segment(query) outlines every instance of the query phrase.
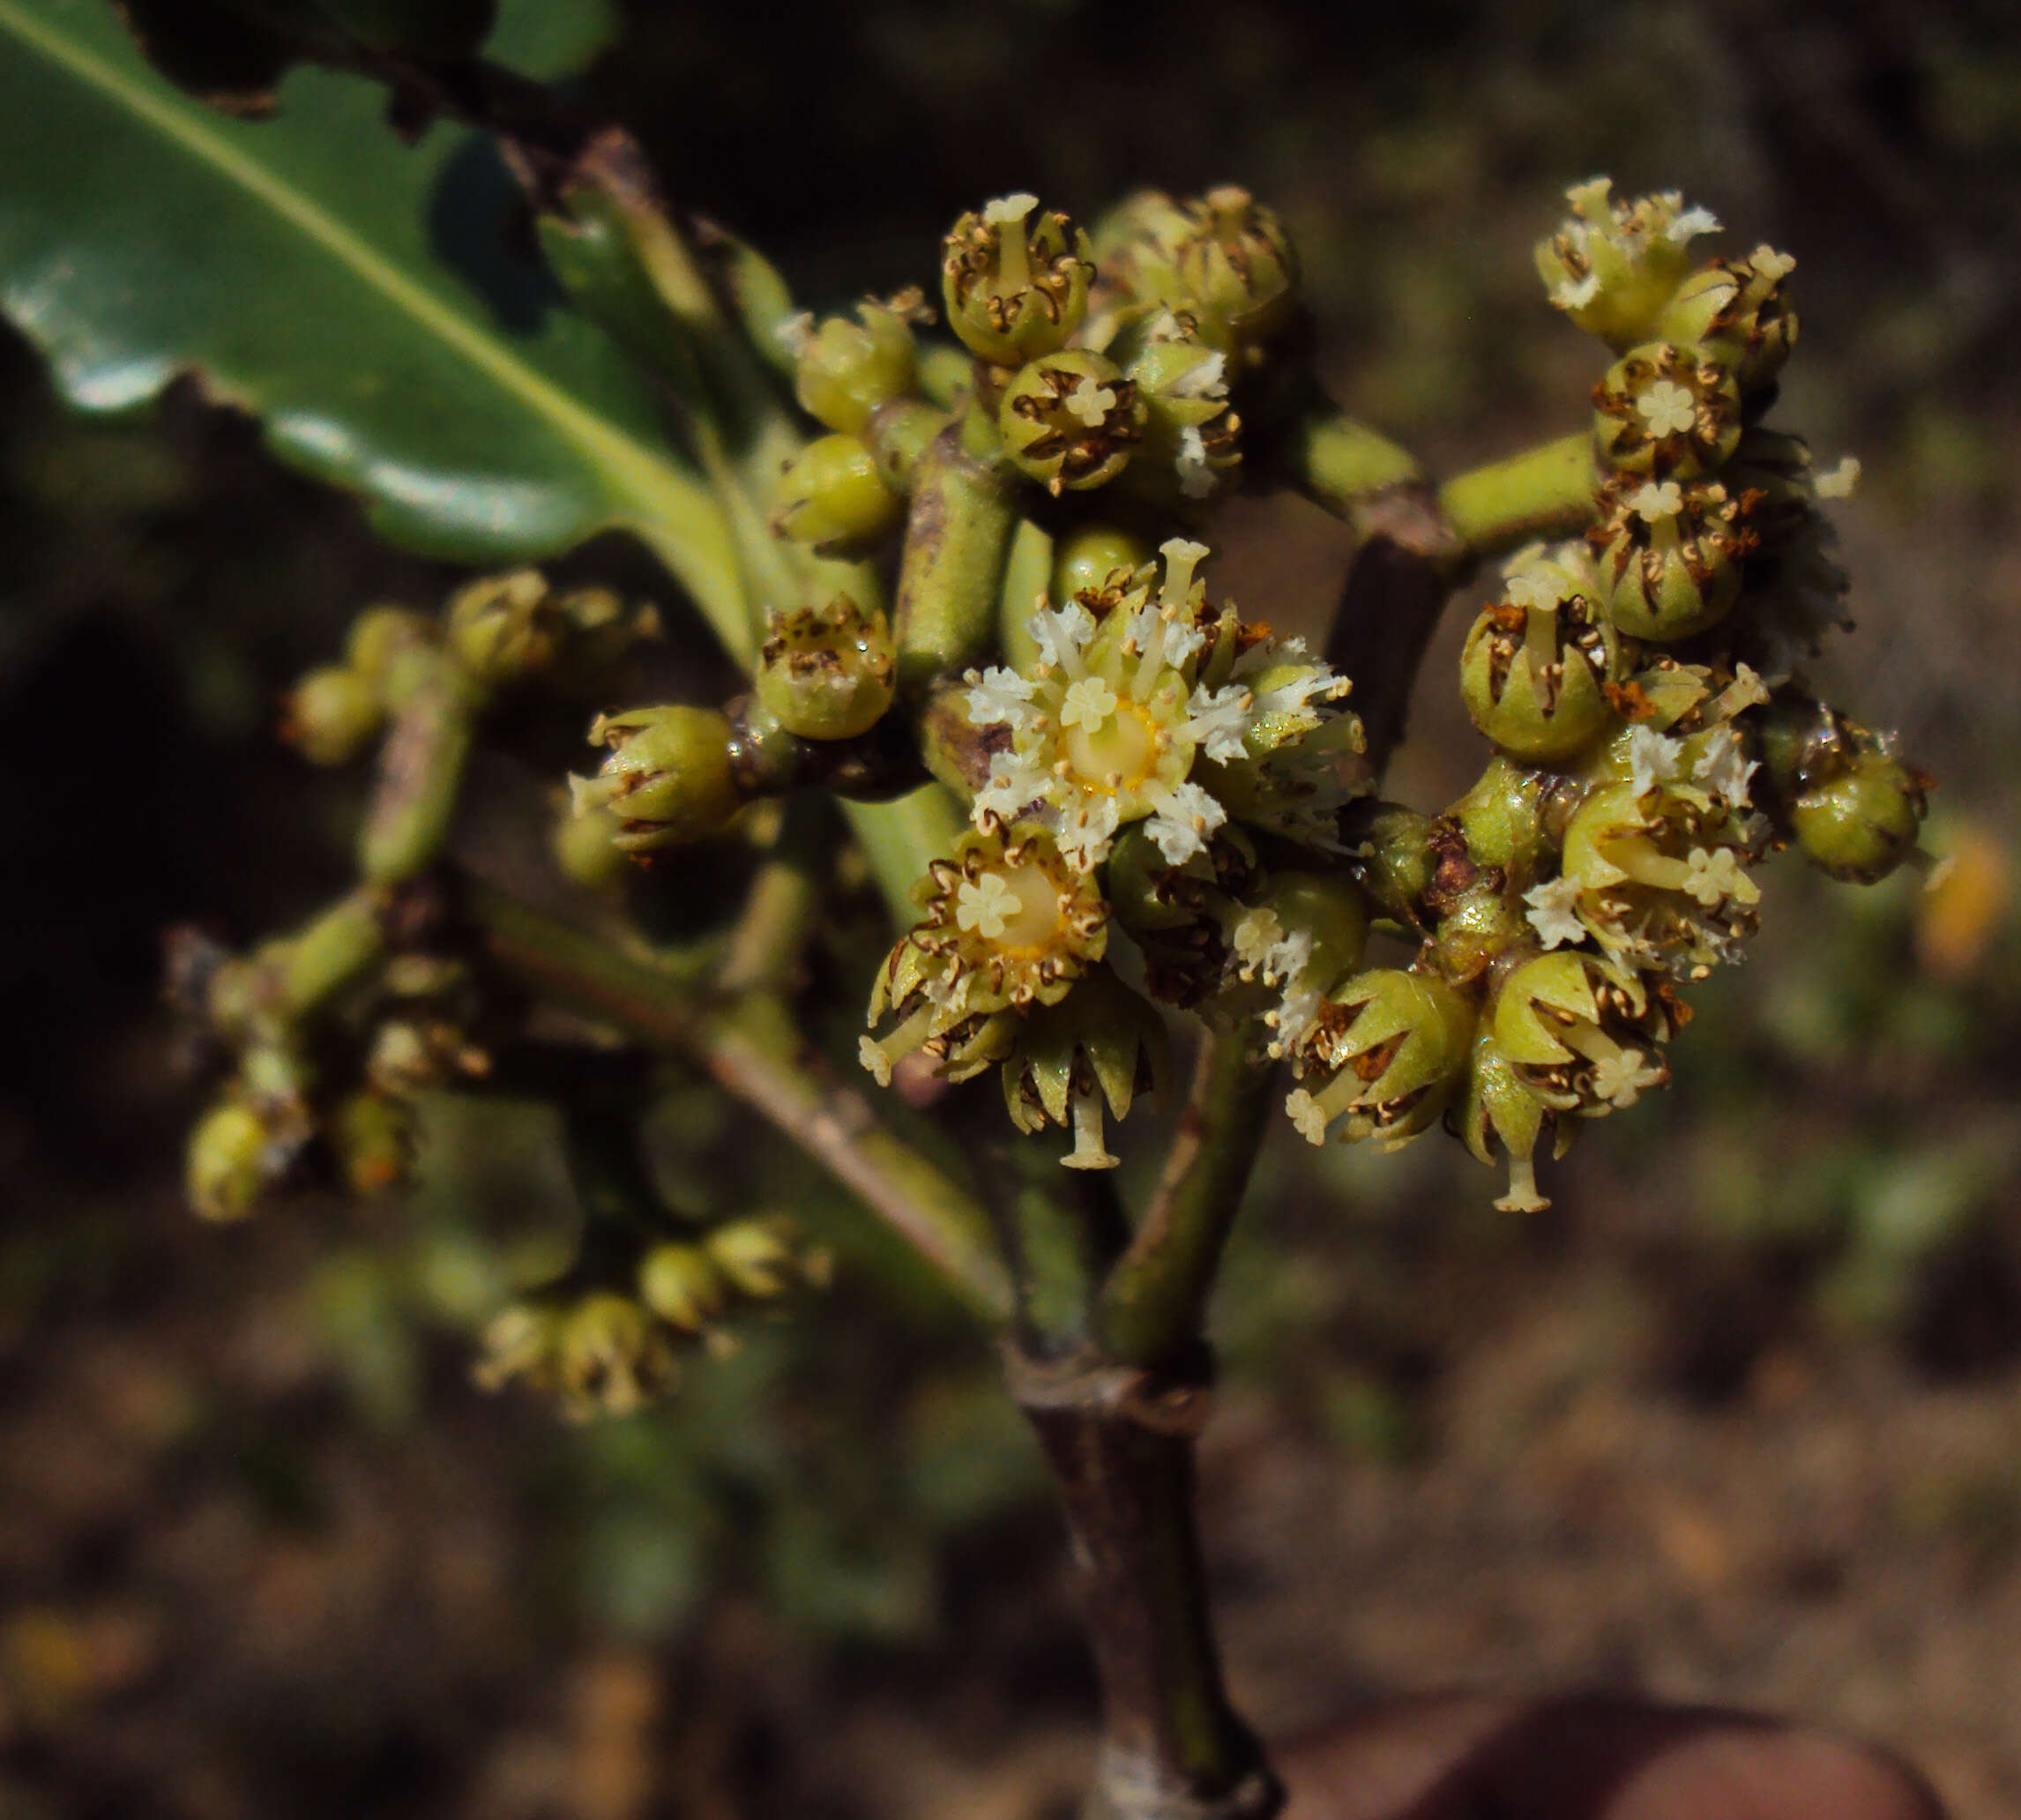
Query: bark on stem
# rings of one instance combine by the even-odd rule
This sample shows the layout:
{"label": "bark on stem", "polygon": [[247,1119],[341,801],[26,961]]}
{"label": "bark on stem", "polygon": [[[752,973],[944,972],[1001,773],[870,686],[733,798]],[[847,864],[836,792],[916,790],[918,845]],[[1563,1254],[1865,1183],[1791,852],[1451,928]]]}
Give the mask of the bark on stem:
{"label": "bark on stem", "polygon": [[1351,703],[1365,727],[1368,761],[1376,777],[1402,737],[1411,697],[1427,645],[1452,590],[1465,575],[1469,553],[1444,518],[1433,489],[1421,482],[1396,488],[1363,508],[1365,536],[1350,570],[1324,654],[1331,664],[1354,682]]}
{"label": "bark on stem", "polygon": [[1060,1361],[1035,1360],[1012,1346],[1006,1352],[1009,1380],[1046,1453],[1064,1509],[1103,1697],[1104,1725],[1097,1779],[1084,1812],[1087,1820],[1267,1820],[1280,1809],[1283,1795],[1254,1736],[1227,1700],[1213,1637],[1195,1518],[1194,1436],[1206,1416],[1204,1382],[1159,1376],[1085,1355]]}

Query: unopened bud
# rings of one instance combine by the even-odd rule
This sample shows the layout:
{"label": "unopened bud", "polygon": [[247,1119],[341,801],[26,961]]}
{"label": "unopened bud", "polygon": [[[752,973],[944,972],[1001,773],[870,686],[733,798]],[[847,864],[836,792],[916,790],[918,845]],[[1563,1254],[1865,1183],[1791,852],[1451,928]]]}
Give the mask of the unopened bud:
{"label": "unopened bud", "polygon": [[1063,347],[1084,320],[1092,272],[1086,234],[1057,212],[1040,210],[1036,198],[1021,194],[998,199],[958,220],[943,243],[943,294],[950,326],[973,354],[997,366],[1014,367]]}
{"label": "unopened bud", "polygon": [[791,733],[808,739],[842,739],[866,733],[890,707],[895,686],[896,652],[886,616],[881,610],[861,608],[848,595],[837,595],[821,606],[774,615],[761,653],[754,686],[760,703]]}
{"label": "unopened bud", "polygon": [[1078,527],[1058,541],[1055,549],[1051,578],[1051,598],[1063,602],[1090,590],[1099,593],[1113,587],[1126,590],[1132,576],[1153,559],[1154,552],[1145,540],[1117,526],[1098,521]]}
{"label": "unopened bud", "polygon": [[400,659],[412,652],[431,648],[436,641],[436,629],[430,619],[410,609],[388,605],[367,608],[354,620],[346,645],[346,663],[382,697],[389,676]]}
{"label": "unopened bud", "polygon": [[742,804],[728,751],[732,727],[720,711],[684,705],[661,705],[599,716],[591,727],[590,739],[611,750],[595,778],[571,778],[571,796],[578,814],[606,808],[621,819],[615,843],[630,854],[644,854],[707,837],[721,830]]}
{"label": "unopened bud", "polygon": [[308,671],[286,697],[280,735],[312,764],[327,766],[347,765],[361,756],[385,723],[381,702],[369,682],[352,668],[332,665]]}
{"label": "unopened bud", "polygon": [[702,1333],[723,1313],[730,1298],[730,1285],[722,1270],[700,1246],[681,1242],[668,1242],[653,1247],[641,1261],[638,1274],[638,1293],[648,1309],[670,1324],[690,1333]]}
{"label": "unopened bud", "polygon": [[782,470],[776,490],[775,528],[782,535],[829,556],[866,556],[897,528],[904,514],[904,502],[880,474],[874,451],[856,436],[838,434],[814,439]]}
{"label": "unopened bud", "polygon": [[406,1106],[381,1093],[368,1091],[350,1095],[339,1104],[330,1122],[328,1137],[347,1188],[355,1195],[369,1197],[404,1183],[411,1170],[414,1146],[413,1114]]}
{"label": "unopened bud", "polygon": [[[803,407],[831,430],[861,436],[879,407],[915,390],[918,378],[917,350],[906,310],[868,300],[858,307],[856,323],[841,317],[830,317],[807,331],[805,341],[798,346],[795,379],[796,395]],[[914,291],[908,301],[916,307],[919,295]]]}
{"label": "unopened bud", "polygon": [[1927,778],[1882,750],[1862,751],[1843,773],[1798,797],[1791,807],[1790,822],[1800,846],[1811,862],[1834,878],[1851,883],[1873,884],[1890,874],[1915,848],[1927,808]]}
{"label": "unopened bud", "polygon": [[802,1242],[797,1224],[785,1216],[763,1216],[732,1221],[711,1229],[702,1242],[709,1258],[738,1293],[756,1300],[772,1300],[802,1282],[819,1283],[826,1275],[825,1254],[809,1250]]}
{"label": "unopened bud", "polygon": [[664,1334],[655,1329],[645,1309],[629,1296],[604,1291],[588,1295],[563,1317],[555,1341],[556,1373],[564,1415],[578,1421],[599,1414],[622,1416],[636,1413],[675,1385],[679,1377],[679,1364]]}
{"label": "unopened bud", "polygon": [[560,653],[566,623],[540,570],[526,568],[473,581],[452,594],[445,612],[445,638],[451,653],[472,676],[488,686],[511,685],[551,668]]}
{"label": "unopened bud", "polygon": [[224,1222],[244,1218],[287,1167],[287,1152],[253,1108],[236,1100],[227,1100],[212,1108],[195,1126],[189,1141],[185,1164],[185,1191],[194,1212],[205,1220]]}
{"label": "unopened bud", "polygon": [[589,806],[580,809],[563,804],[550,830],[549,849],[563,875],[589,890],[602,890],[631,871],[630,861],[619,839],[623,830],[623,817],[608,808]]}

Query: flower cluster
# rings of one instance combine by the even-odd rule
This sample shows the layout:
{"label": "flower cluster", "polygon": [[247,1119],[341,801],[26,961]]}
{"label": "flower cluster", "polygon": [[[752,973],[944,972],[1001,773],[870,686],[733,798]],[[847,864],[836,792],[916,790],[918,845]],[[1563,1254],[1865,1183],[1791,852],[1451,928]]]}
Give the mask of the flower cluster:
{"label": "flower cluster", "polygon": [[481,1389],[496,1390],[515,1380],[554,1399],[570,1421],[635,1413],[679,1384],[683,1354],[699,1347],[713,1354],[733,1353],[738,1344],[727,1322],[745,1309],[771,1303],[800,1286],[825,1287],[832,1269],[828,1252],[806,1242],[793,1221],[782,1216],[756,1216],[720,1224],[692,1238],[663,1239],[624,1257],[583,1263],[562,1280],[514,1300],[491,1318],[474,1376]]}
{"label": "flower cluster", "polygon": [[[1348,686],[1324,664],[1208,599],[1197,572],[1206,548],[1177,537],[1162,546],[1160,563],[1111,574],[1055,607],[1040,599],[1027,624],[1035,657],[1025,666],[971,669],[962,684],[969,725],[998,745],[973,803],[973,829],[921,884],[925,915],[895,946],[876,981],[869,1018],[888,1033],[862,1041],[863,1063],[883,1082],[901,1058],[918,1052],[942,1075],[958,1080],[1002,1059],[1011,1115],[1022,1127],[1072,1123],[1074,1167],[1107,1167],[1099,1108],[1122,1116],[1135,1089],[1157,1075],[1156,1017],[1102,963],[1113,907],[1144,944],[1151,993],[1185,1006],[1218,996],[1224,1013],[1309,1017],[1328,958],[1357,957],[1367,921],[1358,891],[1346,879],[1280,872],[1267,880],[1254,854],[1257,836],[1339,867],[1339,812],[1361,787],[1347,770],[1361,744],[1358,724],[1335,705]],[[1354,932],[1346,945],[1330,933],[1344,918]]]}
{"label": "flower cluster", "polygon": [[[1692,984],[1741,957],[1762,914],[1761,862],[1791,845],[1834,877],[1871,883],[1915,854],[1928,779],[1804,683],[1799,668],[1846,615],[1825,503],[1851,489],[1855,464],[1818,473],[1802,440],[1766,422],[1798,333],[1788,257],[1770,247],[1698,261],[1691,247],[1719,224],[1673,193],[1618,200],[1603,177],[1570,190],[1571,215],[1535,255],[1552,304],[1603,344],[1588,431],[1431,492],[1404,453],[1326,405],[1311,371],[1296,255],[1279,220],[1242,189],[1131,198],[1089,232],[1022,192],[961,216],[942,243],[939,301],[957,347],[916,335],[933,317],[917,290],[823,321],[744,300],[746,333],[822,433],[773,419],[720,452],[736,473],[727,523],[756,638],[749,695],[716,705],[659,703],[596,716],[597,774],[575,778],[558,858],[578,884],[772,815],[759,805],[809,787],[869,803],[939,780],[966,809],[914,889],[919,913],[877,966],[858,1058],[878,1085],[925,1093],[995,1068],[1015,1128],[1063,1133],[1066,1167],[1113,1168],[1109,1127],[1163,1079],[1168,1009],[1204,1020],[1223,1055],[1294,1075],[1284,1108],[1304,1138],[1400,1145],[1442,1122],[1482,1161],[1506,1164],[1505,1210],[1541,1208],[1536,1161],[1665,1084]],[[476,971],[431,952],[416,928],[481,720],[498,702],[592,681],[607,701],[615,662],[656,621],[599,589],[559,593],[526,570],[466,586],[437,621],[378,608],[359,620],[344,661],[305,676],[289,703],[288,731],[312,760],[340,763],[385,740],[358,890],[307,928],[239,959],[191,950],[188,996],[236,1067],[190,1146],[190,1196],[207,1215],[235,1218],[308,1158],[334,1157],[354,1188],[399,1179],[415,1094],[491,1069],[495,1030]],[[1493,754],[1472,787],[1438,816],[1379,801],[1346,675],[1205,588],[1204,513],[1250,478],[1294,485],[1349,519],[1424,512],[1436,536],[1412,559],[1440,595],[1461,563],[1547,525],[1558,537],[1510,555],[1463,643],[1459,691]],[[820,1275],[820,1262],[774,1220],[669,1237],[649,1168],[585,1138],[591,1082],[569,1142],[586,1219],[576,1266],[498,1317],[482,1376],[533,1382],[577,1413],[630,1410],[675,1380],[684,1345],[720,1345],[727,1311]],[[765,993],[795,968],[813,865],[783,837],[717,983]],[[779,919],[795,937],[781,965],[754,963]]]}
{"label": "flower cluster", "polygon": [[[1498,750],[1480,780],[1443,817],[1415,829],[1391,810],[1384,825],[1426,845],[1399,911],[1423,939],[1411,968],[1357,973],[1330,988],[1292,1059],[1303,1079],[1286,1108],[1307,1138],[1406,1141],[1442,1113],[1476,1156],[1507,1160],[1510,1210],[1543,1206],[1533,1169],[1540,1146],[1562,1154],[1583,1120],[1627,1108],[1669,1078],[1661,1047],[1689,1016],[1678,988],[1739,958],[1758,920],[1760,860],[1791,841],[1834,876],[1877,879],[1913,851],[1928,780],[1898,762],[1890,745],[1814,699],[1794,669],[1841,613],[1845,586],[1818,501],[1846,490],[1854,469],[1816,476],[1802,442],[1761,422],[1797,329],[1785,285],[1794,262],[1770,248],[1689,270],[1686,244],[1719,224],[1672,193],[1618,203],[1598,179],[1570,191],[1574,217],[1537,250],[1551,300],[1619,354],[1594,390],[1594,523],[1583,541],[1519,551],[1471,630],[1461,658],[1462,694],[1474,723]],[[1395,904],[1395,836],[1369,841],[1360,866],[1370,894]]]}

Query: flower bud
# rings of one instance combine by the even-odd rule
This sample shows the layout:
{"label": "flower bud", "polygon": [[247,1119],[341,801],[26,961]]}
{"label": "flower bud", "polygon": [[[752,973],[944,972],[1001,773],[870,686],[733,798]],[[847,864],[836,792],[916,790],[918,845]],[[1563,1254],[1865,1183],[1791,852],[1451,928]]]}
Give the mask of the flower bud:
{"label": "flower bud", "polygon": [[1678,192],[1666,192],[1629,201],[1610,201],[1611,182],[1600,176],[1567,190],[1573,215],[1535,250],[1536,265],[1553,302],[1581,328],[1621,349],[1654,336],[1658,319],[1688,272],[1689,240],[1719,228],[1719,222],[1704,208],[1686,208]]}
{"label": "flower bud", "polygon": [[728,1306],[732,1287],[723,1270],[700,1245],[672,1242],[653,1246],[642,1259],[638,1274],[638,1293],[645,1305],[661,1320],[683,1331],[698,1334],[711,1327]]}
{"label": "flower bud", "polygon": [[1662,1002],[1652,999],[1636,973],[1584,953],[1567,951],[1539,955],[1515,966],[1503,980],[1495,998],[1490,1024],[1496,1043],[1525,1086],[1544,1103],[1558,1110],[1593,1116],[1632,1106],[1643,1092],[1667,1084],[1670,1070],[1655,1046],[1670,1034]]}
{"label": "flower bud", "polygon": [[1540,548],[1525,552],[1507,569],[1503,599],[1484,609],[1469,635],[1461,657],[1461,693],[1476,727],[1504,751],[1533,764],[1570,758],[1593,742],[1615,720],[1603,686],[1619,680],[1622,663],[1617,638],[1600,609],[1600,587],[1584,548],[1573,543],[1547,556]]}
{"label": "flower bud", "polygon": [[561,641],[562,682],[594,685],[639,642],[659,638],[663,631],[658,610],[649,604],[628,605],[621,595],[608,588],[593,586],[570,589],[552,599]]}
{"label": "flower bud", "polygon": [[1829,876],[1846,882],[1871,884],[1890,875],[1915,848],[1927,808],[1928,778],[1881,750],[1868,750],[1856,756],[1848,770],[1797,797],[1790,809],[1790,824],[1805,855]]}
{"label": "flower bud", "polygon": [[1266,339],[1283,325],[1297,305],[1301,273],[1296,255],[1276,215],[1240,186],[1224,184],[1184,206],[1189,228],[1174,246],[1175,265],[1187,299],[1204,306],[1225,324],[1237,343],[1252,344]]}
{"label": "flower bud", "polygon": [[490,687],[520,682],[553,667],[564,635],[564,620],[552,599],[545,576],[537,569],[525,568],[470,582],[452,594],[446,608],[445,638],[451,653],[472,676]]}
{"label": "flower bud", "polygon": [[599,1415],[623,1416],[637,1413],[678,1383],[679,1366],[672,1347],[638,1301],[614,1292],[597,1292],[585,1296],[564,1316],[554,1341],[554,1371],[564,1415],[575,1421]]}
{"label": "flower bud", "polygon": [[1106,1150],[1103,1108],[1117,1120],[1126,1117],[1137,1094],[1160,1084],[1167,1069],[1167,1035],[1162,1020],[1152,1007],[1105,968],[1097,968],[1060,1003],[1039,1009],[1027,1019],[1002,1071],[1007,1109],[1019,1130],[1033,1135],[1048,1123],[1073,1128],[1073,1150],[1061,1161],[1074,1169],[1107,1169],[1120,1160]]}
{"label": "flower bud", "polygon": [[1797,339],[1798,318],[1787,298],[1785,283],[1796,261],[1764,244],[1745,258],[1713,260],[1685,279],[1659,317],[1654,332],[1659,339],[1702,347],[1729,364],[1743,393],[1756,392],[1773,380]]}
{"label": "flower bud", "polygon": [[1063,347],[1086,316],[1088,286],[1093,276],[1086,235],[1061,213],[1040,210],[1036,197],[1020,193],[998,199],[958,220],[943,243],[943,294],[949,325],[973,354],[997,366],[1014,367]]}
{"label": "flower bud", "polygon": [[296,683],[286,699],[280,734],[311,764],[326,767],[347,764],[359,757],[384,725],[384,708],[371,684],[353,668],[332,665],[309,670]]}
{"label": "flower bud", "polygon": [[1458,825],[1465,842],[1465,856],[1472,865],[1519,872],[1533,869],[1554,839],[1554,811],[1562,812],[1562,799],[1576,794],[1576,787],[1559,773],[1530,768],[1497,753],[1467,792],[1450,807],[1446,816]]}
{"label": "flower bud", "polygon": [[1533,1160],[1540,1142],[1548,1138],[1553,1157],[1563,1157],[1577,1134],[1577,1115],[1547,1105],[1526,1085],[1490,1029],[1483,1029],[1475,1039],[1460,1102],[1454,1115],[1454,1128],[1469,1152],[1483,1163],[1493,1165],[1497,1144],[1505,1159],[1510,1178],[1509,1192],[1493,1204],[1499,1212],[1533,1212],[1547,1211],[1551,1204],[1538,1190]]}
{"label": "flower bud", "polygon": [[1059,540],[1055,548],[1049,593],[1054,600],[1069,601],[1086,592],[1126,591],[1137,572],[1153,561],[1154,552],[1145,540],[1115,525],[1099,521],[1079,526]]}
{"label": "flower bud", "polygon": [[623,817],[608,808],[591,806],[580,809],[563,804],[549,831],[549,850],[563,875],[589,890],[603,890],[628,874],[631,869],[627,851],[619,842],[623,828]]}
{"label": "flower bud", "polygon": [[867,555],[897,529],[904,515],[904,500],[884,481],[871,447],[854,436],[838,434],[814,439],[782,471],[776,489],[773,526],[778,533],[825,556],[851,557]]}
{"label": "flower bud", "polygon": [[1740,390],[1726,363],[1700,350],[1662,341],[1638,345],[1615,362],[1594,389],[1594,434],[1599,461],[1624,474],[1687,479],[1716,468],[1735,450],[1741,433]]}
{"label": "flower bud", "polygon": [[569,784],[578,815],[601,807],[622,818],[615,843],[630,854],[646,854],[720,832],[742,804],[729,754],[730,724],[720,711],[690,706],[661,705],[599,716],[591,727],[590,740],[611,749],[595,778],[571,777]]}
{"label": "flower bud", "polygon": [[1776,802],[1786,805],[1846,774],[1872,740],[1842,712],[1793,685],[1779,690],[1753,719],[1765,780]]}
{"label": "flower bud", "polygon": [[1397,1147],[1426,1129],[1437,1116],[1466,1062],[1474,1027],[1473,1007],[1436,975],[1379,968],[1353,975],[1327,994],[1312,1033],[1295,1062],[1301,1074],[1317,1073],[1323,1083],[1317,1093],[1301,1087],[1289,1094],[1285,1107],[1297,1129],[1311,1144],[1324,1143],[1329,1125],[1344,1116],[1339,1141],[1353,1142],[1373,1137],[1386,1149]]}
{"label": "flower bud", "polygon": [[346,664],[384,698],[387,682],[398,662],[410,653],[433,648],[436,637],[435,625],[428,617],[404,608],[380,606],[366,609],[354,620],[346,643]]}
{"label": "flower bud", "polygon": [[1702,631],[1726,617],[1738,597],[1742,579],[1741,564],[1756,542],[1743,503],[1718,481],[1630,481],[1623,478],[1601,493],[1602,520],[1589,533],[1607,614],[1622,634],[1654,641],[1672,641]]}
{"label": "flower bud", "polygon": [[340,1102],[329,1122],[327,1136],[347,1187],[354,1195],[370,1197],[404,1183],[411,1172],[414,1146],[413,1115],[408,1107],[379,1093],[368,1091],[352,1094]]}
{"label": "flower bud", "polygon": [[1133,824],[1119,833],[1107,863],[1105,892],[1114,914],[1130,931],[1145,957],[1144,988],[1155,1000],[1189,1009],[1227,987],[1232,968],[1231,930],[1242,908],[1238,899],[1261,878],[1253,844],[1236,824],[1226,824],[1197,851],[1176,863],[1168,859],[1146,824]]}
{"label": "flower bud", "polygon": [[888,304],[868,299],[857,307],[857,322],[834,316],[809,329],[796,350],[795,391],[801,405],[831,430],[861,436],[879,407],[917,389],[918,352],[908,317],[920,303],[916,290]]}
{"label": "flower bud", "polygon": [[735,1220],[712,1228],[702,1242],[709,1259],[739,1294],[755,1300],[772,1300],[802,1282],[817,1286],[825,1282],[830,1264],[825,1251],[803,1246],[796,1223],[785,1216],[764,1216]]}
{"label": "flower bud", "polygon": [[1436,861],[1433,819],[1402,804],[1370,800],[1348,809],[1342,837],[1352,853],[1358,882],[1381,914],[1408,928],[1418,924],[1421,896],[1433,882]]}
{"label": "flower bud", "polygon": [[896,657],[888,620],[880,609],[863,610],[846,594],[839,594],[821,606],[774,615],[762,649],[754,687],[759,701],[789,732],[807,739],[841,739],[866,733],[890,707],[895,686]]}
{"label": "flower bud", "polygon": [[556,1362],[565,1310],[545,1301],[526,1300],[508,1304],[488,1323],[481,1339],[480,1358],[472,1369],[473,1381],[482,1390],[495,1392],[514,1379],[522,1379],[537,1391],[550,1392],[557,1387]]}
{"label": "flower bud", "polygon": [[1085,490],[1106,483],[1122,472],[1141,438],[1145,412],[1134,386],[1106,357],[1085,349],[1069,349],[1037,358],[1022,368],[1003,394],[998,411],[999,431],[1010,460],[1056,496],[1063,490]]}
{"label": "flower bud", "polygon": [[1477,870],[1469,882],[1437,891],[1441,910],[1430,940],[1421,953],[1419,965],[1456,986],[1467,987],[1482,979],[1506,952],[1527,944],[1529,930],[1507,894],[1504,880],[1490,870]]}
{"label": "flower bud", "polygon": [[185,1190],[192,1209],[205,1220],[227,1223],[245,1217],[286,1170],[293,1152],[252,1107],[236,1099],[227,1099],[209,1109],[193,1129],[186,1149]]}

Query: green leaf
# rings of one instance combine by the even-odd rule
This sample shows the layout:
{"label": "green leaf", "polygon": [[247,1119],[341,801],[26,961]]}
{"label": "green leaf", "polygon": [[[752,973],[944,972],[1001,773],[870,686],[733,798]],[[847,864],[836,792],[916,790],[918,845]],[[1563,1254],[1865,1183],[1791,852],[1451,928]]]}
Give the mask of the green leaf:
{"label": "green leaf", "polygon": [[734,558],[714,501],[670,441],[657,406],[625,358],[600,331],[568,310],[534,264],[508,257],[515,198],[496,155],[482,137],[438,123],[409,152],[384,127],[382,93],[361,79],[305,69],[287,80],[280,119],[255,123],[216,115],[150,71],[101,0],[0,0],[0,307],[44,354],[65,398],[85,410],[121,411],[153,399],[181,374],[257,417],[280,458],[362,496],[376,529],[422,553],[487,563],[551,556],[608,528],[632,531],[654,548],[740,657],[749,644]]}
{"label": "green leaf", "polygon": [[581,71],[616,38],[623,22],[615,0],[501,0],[496,24],[484,50],[487,56],[534,79],[551,82]]}

